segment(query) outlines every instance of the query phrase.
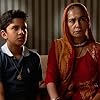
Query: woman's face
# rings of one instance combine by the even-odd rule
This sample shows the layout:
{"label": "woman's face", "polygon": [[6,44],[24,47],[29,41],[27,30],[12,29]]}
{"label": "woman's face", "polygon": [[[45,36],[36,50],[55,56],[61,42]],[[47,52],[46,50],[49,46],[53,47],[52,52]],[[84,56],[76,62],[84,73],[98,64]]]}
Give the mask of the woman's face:
{"label": "woman's face", "polygon": [[70,33],[73,38],[80,38],[84,36],[85,36],[86,31],[89,26],[89,22],[87,17],[79,7],[74,7],[74,8],[69,10],[68,13],[68,21],[67,25],[68,23],[68,28]]}

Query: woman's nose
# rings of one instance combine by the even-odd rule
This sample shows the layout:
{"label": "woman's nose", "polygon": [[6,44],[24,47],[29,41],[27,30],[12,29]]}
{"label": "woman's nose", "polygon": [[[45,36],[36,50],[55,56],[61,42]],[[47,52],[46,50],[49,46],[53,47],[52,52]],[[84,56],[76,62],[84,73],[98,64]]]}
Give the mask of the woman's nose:
{"label": "woman's nose", "polygon": [[79,20],[76,20],[75,24],[78,28],[80,25],[80,24]]}

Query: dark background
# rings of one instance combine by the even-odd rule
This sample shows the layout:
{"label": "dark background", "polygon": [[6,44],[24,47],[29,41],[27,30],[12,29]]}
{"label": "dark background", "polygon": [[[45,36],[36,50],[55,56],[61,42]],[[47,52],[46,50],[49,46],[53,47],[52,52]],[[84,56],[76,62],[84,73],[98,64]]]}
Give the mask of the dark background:
{"label": "dark background", "polygon": [[[12,9],[20,9],[24,11],[28,14],[28,27],[29,33],[27,43],[26,45],[30,48],[32,49],[36,49],[40,54],[48,54],[48,52],[51,42],[56,38],[62,37],[61,36],[61,19],[63,14],[64,8],[66,5],[72,2],[80,2],[84,4],[88,9],[91,19],[92,27],[92,31],[94,36],[97,41],[100,41],[100,0],[0,0],[0,15],[6,11]],[[0,47],[4,42],[1,37],[0,40]]]}

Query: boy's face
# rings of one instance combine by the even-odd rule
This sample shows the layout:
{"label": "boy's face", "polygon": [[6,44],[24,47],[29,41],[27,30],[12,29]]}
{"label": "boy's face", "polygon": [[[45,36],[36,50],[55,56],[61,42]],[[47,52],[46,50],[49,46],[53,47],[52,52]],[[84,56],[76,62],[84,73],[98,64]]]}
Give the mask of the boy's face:
{"label": "boy's face", "polygon": [[2,32],[4,33],[1,33],[4,39],[6,39],[6,40],[9,45],[13,45],[14,47],[14,45],[18,46],[22,46],[24,43],[25,45],[25,43],[27,39],[27,25],[25,21],[21,18],[15,18],[12,20],[12,24],[11,22],[6,29],[7,30]]}

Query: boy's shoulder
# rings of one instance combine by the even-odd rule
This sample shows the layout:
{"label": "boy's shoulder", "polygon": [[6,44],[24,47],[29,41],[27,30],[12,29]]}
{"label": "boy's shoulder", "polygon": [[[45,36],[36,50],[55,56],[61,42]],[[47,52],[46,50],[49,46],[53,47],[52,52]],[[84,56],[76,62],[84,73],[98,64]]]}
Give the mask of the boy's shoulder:
{"label": "boy's shoulder", "polygon": [[30,55],[31,55],[40,59],[40,55],[39,54],[36,50],[32,49],[29,49]]}
{"label": "boy's shoulder", "polygon": [[3,52],[1,48],[0,49],[0,63],[4,63],[5,65],[5,63],[6,59],[5,61],[6,56]]}
{"label": "boy's shoulder", "polygon": [[0,49],[0,56],[4,55],[3,54],[3,52],[1,48]]}

